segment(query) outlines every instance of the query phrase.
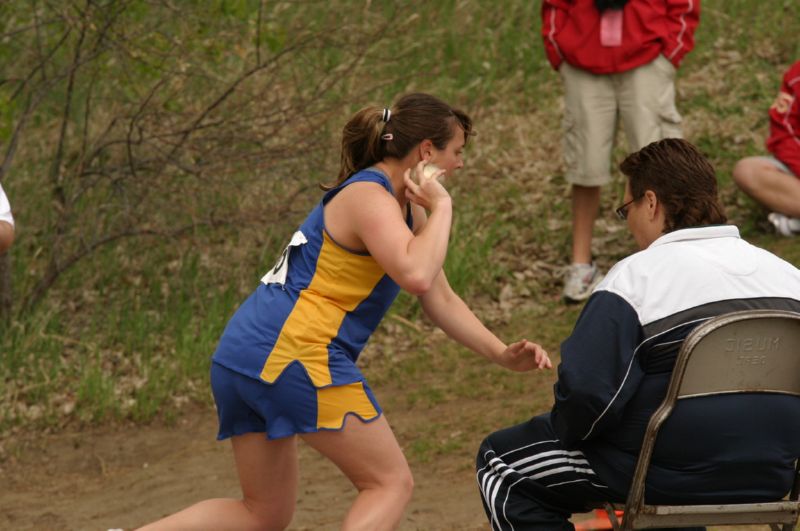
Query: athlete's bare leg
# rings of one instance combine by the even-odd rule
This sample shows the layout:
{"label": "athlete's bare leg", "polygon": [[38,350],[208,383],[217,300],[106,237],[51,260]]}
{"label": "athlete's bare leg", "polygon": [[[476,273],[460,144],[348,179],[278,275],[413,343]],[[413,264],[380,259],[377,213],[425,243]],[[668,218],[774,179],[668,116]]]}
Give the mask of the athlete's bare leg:
{"label": "athlete's bare leg", "polygon": [[351,415],[346,420],[345,427],[340,431],[321,431],[316,433],[300,435],[303,440],[337,465],[358,489],[359,493],[348,512],[342,525],[342,530],[350,531],[363,530],[375,531],[396,529],[410,500],[413,488],[413,479],[405,457],[384,416],[367,423]]}

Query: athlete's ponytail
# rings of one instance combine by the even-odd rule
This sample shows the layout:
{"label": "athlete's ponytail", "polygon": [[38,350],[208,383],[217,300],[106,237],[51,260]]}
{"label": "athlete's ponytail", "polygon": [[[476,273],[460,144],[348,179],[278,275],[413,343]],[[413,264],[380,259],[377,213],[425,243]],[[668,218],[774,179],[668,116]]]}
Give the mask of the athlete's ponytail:
{"label": "athlete's ponytail", "polygon": [[356,172],[373,165],[387,157],[400,159],[405,157],[416,146],[425,139],[429,139],[437,149],[444,149],[455,133],[456,127],[461,127],[467,140],[472,132],[472,121],[464,112],[454,109],[434,96],[422,93],[414,93],[403,96],[391,109],[381,109],[377,107],[367,107],[359,111],[348,121],[343,130],[340,169],[336,183],[331,186],[321,185],[323,189],[328,190],[339,185]]}
{"label": "athlete's ponytail", "polygon": [[323,189],[327,190],[339,185],[350,176],[361,169],[371,166],[383,158],[385,140],[381,139],[386,122],[382,121],[384,114],[383,110],[376,107],[370,106],[360,110],[351,118],[343,128],[341,150],[340,169],[336,184],[332,186],[322,186]]}

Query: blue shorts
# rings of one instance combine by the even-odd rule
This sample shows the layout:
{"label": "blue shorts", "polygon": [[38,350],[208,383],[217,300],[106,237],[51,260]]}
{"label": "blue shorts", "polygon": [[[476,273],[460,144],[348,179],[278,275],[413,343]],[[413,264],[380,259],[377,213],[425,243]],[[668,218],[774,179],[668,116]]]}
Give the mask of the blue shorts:
{"label": "blue shorts", "polygon": [[355,415],[365,422],[379,418],[382,411],[366,381],[317,388],[313,385],[301,363],[291,363],[273,384],[243,375],[212,361],[211,368],[211,385],[216,404],[219,421],[218,440],[248,433],[265,433],[270,440],[302,433],[311,433],[323,430],[339,430],[343,428],[347,415]]}

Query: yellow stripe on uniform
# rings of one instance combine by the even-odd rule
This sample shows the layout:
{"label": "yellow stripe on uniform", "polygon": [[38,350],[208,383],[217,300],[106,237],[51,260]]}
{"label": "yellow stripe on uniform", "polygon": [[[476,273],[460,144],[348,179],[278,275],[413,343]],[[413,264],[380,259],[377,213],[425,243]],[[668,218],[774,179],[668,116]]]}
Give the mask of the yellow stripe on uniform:
{"label": "yellow stripe on uniform", "polygon": [[343,249],[328,236],[327,232],[323,232],[323,241],[313,278],[307,288],[301,291],[297,301],[285,323],[261,373],[261,379],[272,383],[290,363],[297,360],[304,365],[315,387],[329,386],[332,382],[328,363],[328,346],[336,336],[346,315],[368,297],[385,273],[371,256],[359,255]]}
{"label": "yellow stripe on uniform", "polygon": [[317,422],[317,428],[342,429],[345,415],[353,412],[366,420],[376,417],[378,413],[364,390],[362,381],[350,384],[323,388],[317,390],[318,417]]}

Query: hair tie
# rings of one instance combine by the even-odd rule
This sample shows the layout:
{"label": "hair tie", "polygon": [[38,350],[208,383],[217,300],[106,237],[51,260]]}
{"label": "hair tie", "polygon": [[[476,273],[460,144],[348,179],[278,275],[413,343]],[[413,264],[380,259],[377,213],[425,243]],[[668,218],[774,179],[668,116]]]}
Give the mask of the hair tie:
{"label": "hair tie", "polygon": [[386,141],[390,141],[393,140],[393,136],[391,133],[388,133],[381,135],[381,139]]}
{"label": "hair tie", "polygon": [[382,116],[381,120],[386,123],[388,123],[391,117],[391,110],[385,107],[382,111]]}

